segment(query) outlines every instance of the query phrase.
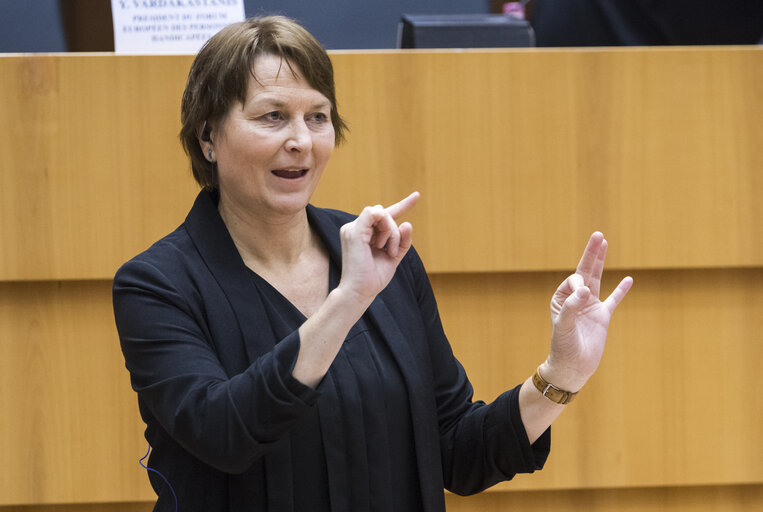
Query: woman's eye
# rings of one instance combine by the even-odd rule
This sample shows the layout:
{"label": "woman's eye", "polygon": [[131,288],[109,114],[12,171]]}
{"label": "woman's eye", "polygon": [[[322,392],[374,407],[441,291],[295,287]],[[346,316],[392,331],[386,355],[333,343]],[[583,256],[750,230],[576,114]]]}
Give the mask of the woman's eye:
{"label": "woman's eye", "polygon": [[278,121],[282,119],[281,113],[277,111],[273,111],[266,114],[262,117],[268,121]]}
{"label": "woman's eye", "polygon": [[322,113],[317,113],[313,115],[313,120],[319,123],[323,123],[327,121],[328,120],[328,116],[326,114]]}

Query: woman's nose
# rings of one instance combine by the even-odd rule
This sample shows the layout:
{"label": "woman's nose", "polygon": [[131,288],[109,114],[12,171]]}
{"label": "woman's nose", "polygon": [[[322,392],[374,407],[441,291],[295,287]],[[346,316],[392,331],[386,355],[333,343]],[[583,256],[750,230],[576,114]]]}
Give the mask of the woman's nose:
{"label": "woman's nose", "polygon": [[303,119],[298,119],[290,123],[290,131],[285,146],[288,151],[310,151],[312,144],[312,137],[309,128]]}

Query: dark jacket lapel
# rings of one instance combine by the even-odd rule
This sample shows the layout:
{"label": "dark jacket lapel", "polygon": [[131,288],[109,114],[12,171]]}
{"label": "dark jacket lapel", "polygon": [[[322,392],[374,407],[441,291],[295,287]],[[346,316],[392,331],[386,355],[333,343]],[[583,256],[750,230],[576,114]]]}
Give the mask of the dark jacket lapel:
{"label": "dark jacket lapel", "polygon": [[[218,212],[216,193],[203,190],[199,194],[185,221],[185,226],[193,242],[212,276],[223,291],[237,319],[244,344],[246,357],[238,371],[242,371],[261,355],[271,350],[277,341],[273,333],[260,298],[253,281],[250,271],[245,265],[229,233]],[[218,347],[222,350],[236,350],[235,346]]]}

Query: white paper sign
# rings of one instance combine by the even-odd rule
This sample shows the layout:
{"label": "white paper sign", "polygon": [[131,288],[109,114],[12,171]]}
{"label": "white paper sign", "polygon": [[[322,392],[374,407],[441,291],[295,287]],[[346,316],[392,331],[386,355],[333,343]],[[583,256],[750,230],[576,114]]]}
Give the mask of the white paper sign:
{"label": "white paper sign", "polygon": [[227,25],[245,19],[245,14],[243,0],[112,0],[112,8],[115,42],[115,54],[195,54],[210,37]]}

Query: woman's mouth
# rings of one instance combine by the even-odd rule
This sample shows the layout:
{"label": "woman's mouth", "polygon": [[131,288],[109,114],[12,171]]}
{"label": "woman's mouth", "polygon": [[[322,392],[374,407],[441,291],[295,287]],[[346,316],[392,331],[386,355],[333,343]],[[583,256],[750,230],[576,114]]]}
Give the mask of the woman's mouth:
{"label": "woman's mouth", "polygon": [[289,179],[295,179],[303,177],[308,171],[308,169],[279,169],[270,171],[275,175],[280,178]]}

